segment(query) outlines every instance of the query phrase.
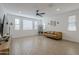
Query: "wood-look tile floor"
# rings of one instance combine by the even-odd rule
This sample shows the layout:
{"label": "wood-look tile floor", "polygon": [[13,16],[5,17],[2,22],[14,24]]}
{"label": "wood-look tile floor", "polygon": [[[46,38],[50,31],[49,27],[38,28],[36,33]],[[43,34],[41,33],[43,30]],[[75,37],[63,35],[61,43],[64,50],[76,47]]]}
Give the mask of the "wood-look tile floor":
{"label": "wood-look tile floor", "polygon": [[32,37],[29,37],[16,39],[12,39],[11,48],[10,54],[15,55],[75,55],[79,54],[79,44],[78,43],[68,42],[70,41],[59,40],[55,40],[48,38],[47,38],[43,36],[36,36]]}

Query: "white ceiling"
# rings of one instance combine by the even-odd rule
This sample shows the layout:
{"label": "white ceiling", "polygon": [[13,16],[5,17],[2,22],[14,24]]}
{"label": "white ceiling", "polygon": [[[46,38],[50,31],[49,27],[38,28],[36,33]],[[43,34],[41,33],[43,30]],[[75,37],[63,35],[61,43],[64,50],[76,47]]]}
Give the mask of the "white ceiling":
{"label": "white ceiling", "polygon": [[[2,5],[5,11],[8,13],[20,15],[32,17],[40,18],[41,17],[37,17],[35,14],[37,9],[41,10],[40,11],[40,12],[44,12],[47,13],[43,16],[45,17],[52,17],[53,15],[62,13],[70,11],[77,9],[79,9],[79,4],[77,3],[5,3],[7,4],[3,3]],[[56,11],[57,8],[60,8],[60,11]],[[21,11],[21,13],[18,12]]]}

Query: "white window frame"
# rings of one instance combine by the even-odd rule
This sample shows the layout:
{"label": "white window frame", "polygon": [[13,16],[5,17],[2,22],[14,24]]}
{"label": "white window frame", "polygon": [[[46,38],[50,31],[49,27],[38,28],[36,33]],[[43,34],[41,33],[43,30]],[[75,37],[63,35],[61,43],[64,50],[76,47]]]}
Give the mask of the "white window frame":
{"label": "white window frame", "polygon": [[[20,30],[20,19],[16,18],[15,19],[15,30]],[[18,27],[17,28],[17,26],[18,26]]]}
{"label": "white window frame", "polygon": [[76,24],[76,16],[74,14],[73,16],[69,16],[68,23],[68,31],[77,31]]}
{"label": "white window frame", "polygon": [[34,30],[37,30],[38,28],[38,21],[34,21]]}
{"label": "white window frame", "polygon": [[47,28],[46,27],[45,23],[43,23],[43,29]]}
{"label": "white window frame", "polygon": [[[33,30],[33,21],[30,20],[26,20],[24,19],[22,23],[23,24],[23,30]],[[32,26],[30,28],[28,24],[29,24],[30,21]],[[28,24],[26,24],[24,25],[24,22],[27,21],[26,23],[28,23]],[[24,28],[24,26],[27,28]],[[26,26],[25,25],[26,25]],[[28,25],[28,26],[27,26]]]}

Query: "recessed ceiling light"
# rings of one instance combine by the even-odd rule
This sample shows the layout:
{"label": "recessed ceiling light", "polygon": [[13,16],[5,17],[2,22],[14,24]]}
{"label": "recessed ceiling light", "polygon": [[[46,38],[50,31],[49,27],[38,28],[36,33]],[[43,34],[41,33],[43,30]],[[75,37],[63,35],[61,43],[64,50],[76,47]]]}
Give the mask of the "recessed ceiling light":
{"label": "recessed ceiling light", "polygon": [[19,13],[22,13],[20,10]]}
{"label": "recessed ceiling light", "polygon": [[56,11],[60,11],[60,8],[57,8]]}

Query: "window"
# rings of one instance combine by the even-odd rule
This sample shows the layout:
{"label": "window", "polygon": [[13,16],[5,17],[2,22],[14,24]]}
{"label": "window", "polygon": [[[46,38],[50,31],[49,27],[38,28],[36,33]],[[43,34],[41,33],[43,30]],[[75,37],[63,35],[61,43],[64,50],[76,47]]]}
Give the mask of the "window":
{"label": "window", "polygon": [[69,16],[68,25],[68,30],[71,31],[76,31],[76,16]]}
{"label": "window", "polygon": [[23,20],[23,30],[32,30],[33,29],[33,25],[32,21],[28,20]]}
{"label": "window", "polygon": [[20,20],[19,19],[15,19],[15,30],[19,30],[20,28]]}
{"label": "window", "polygon": [[34,23],[34,28],[35,30],[38,29],[38,22],[36,20]]}
{"label": "window", "polygon": [[43,29],[45,29],[45,23],[43,23]]}

